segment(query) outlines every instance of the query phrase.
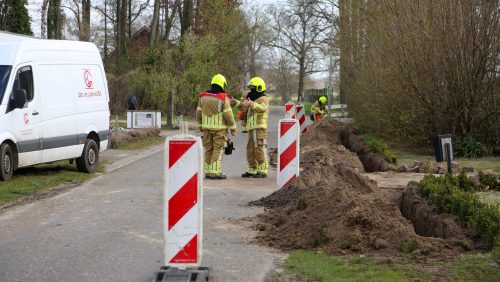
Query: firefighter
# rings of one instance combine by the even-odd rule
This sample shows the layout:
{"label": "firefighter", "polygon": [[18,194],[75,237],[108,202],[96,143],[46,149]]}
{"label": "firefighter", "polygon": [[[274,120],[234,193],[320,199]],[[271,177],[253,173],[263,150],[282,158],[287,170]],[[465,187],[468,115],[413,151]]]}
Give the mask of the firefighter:
{"label": "firefighter", "polygon": [[210,90],[200,93],[198,103],[196,115],[197,121],[200,129],[203,133],[203,143],[205,154],[204,170],[206,178],[219,180],[228,178],[221,172],[221,161],[225,146],[228,139],[227,134],[228,128],[233,136],[236,132],[236,125],[228,96],[224,91],[227,85],[225,77],[221,73],[212,77]]}
{"label": "firefighter", "polygon": [[243,101],[231,100],[231,104],[235,105],[241,109],[246,113],[246,130],[248,131],[247,156],[247,170],[241,177],[266,178],[268,173],[268,164],[266,139],[267,123],[269,107],[269,100],[265,93],[266,88],[264,80],[259,77],[254,77],[249,81],[248,86],[250,90],[246,97]]}
{"label": "firefighter", "polygon": [[314,120],[319,120],[327,113],[326,108],[327,98],[324,96],[322,96],[318,98],[318,99],[313,105],[311,108],[311,112],[312,112],[311,118]]}

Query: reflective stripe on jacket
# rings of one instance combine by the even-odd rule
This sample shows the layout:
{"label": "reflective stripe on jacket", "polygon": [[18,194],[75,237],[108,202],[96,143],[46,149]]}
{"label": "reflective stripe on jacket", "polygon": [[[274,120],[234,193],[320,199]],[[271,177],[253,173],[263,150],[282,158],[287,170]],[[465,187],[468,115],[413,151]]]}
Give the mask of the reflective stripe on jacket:
{"label": "reflective stripe on jacket", "polygon": [[221,93],[213,94],[215,93],[201,92],[199,97],[196,116],[199,127],[203,129],[217,130],[226,129],[236,129],[236,125],[230,104],[229,99],[226,93]]}
{"label": "reflective stripe on jacket", "polygon": [[269,98],[266,96],[262,96],[254,101],[252,107],[244,107],[239,100],[236,105],[237,106],[246,111],[247,111],[246,118],[246,129],[249,130],[260,128],[267,129],[267,125],[269,106]]}
{"label": "reflective stripe on jacket", "polygon": [[326,108],[325,106],[320,104],[319,101],[316,101],[311,108],[311,112],[314,113],[322,114],[326,113]]}

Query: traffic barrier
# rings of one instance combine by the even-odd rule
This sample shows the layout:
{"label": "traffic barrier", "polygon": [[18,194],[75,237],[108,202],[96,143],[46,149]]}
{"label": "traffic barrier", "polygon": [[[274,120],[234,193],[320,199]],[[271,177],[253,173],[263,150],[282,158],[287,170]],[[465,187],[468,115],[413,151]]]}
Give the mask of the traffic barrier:
{"label": "traffic barrier", "polygon": [[278,143],[278,162],[277,167],[278,171],[277,176],[277,188],[279,189],[291,182],[294,179],[299,176],[299,166],[300,144],[300,129],[299,122],[295,119],[283,119],[279,121],[278,136],[279,136]]}
{"label": "traffic barrier", "polygon": [[305,123],[306,118],[305,117],[305,109],[303,105],[296,105],[296,118],[299,122],[301,135],[307,132],[307,127]]}
{"label": "traffic barrier", "polygon": [[202,235],[203,203],[202,186],[203,188],[203,150],[201,138],[183,133],[166,139],[165,148],[164,193],[164,258],[166,266],[183,268],[195,266],[199,266],[202,255]]}
{"label": "traffic barrier", "polygon": [[289,117],[287,116],[290,115],[290,118],[295,119],[296,114],[295,109],[295,104],[291,103],[286,103],[285,106],[285,117]]}

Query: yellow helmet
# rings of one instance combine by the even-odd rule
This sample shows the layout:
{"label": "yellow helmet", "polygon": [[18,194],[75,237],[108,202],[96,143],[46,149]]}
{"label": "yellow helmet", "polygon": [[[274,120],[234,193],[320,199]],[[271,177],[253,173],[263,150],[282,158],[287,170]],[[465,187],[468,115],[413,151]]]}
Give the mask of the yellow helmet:
{"label": "yellow helmet", "polygon": [[254,77],[252,78],[251,78],[248,84],[248,87],[255,87],[258,93],[259,92],[263,92],[266,90],[266,86],[264,81],[262,78],[258,77]]}
{"label": "yellow helmet", "polygon": [[320,101],[323,105],[324,104],[327,102],[327,98],[325,96],[321,96],[319,99],[319,103]]}
{"label": "yellow helmet", "polygon": [[227,84],[226,79],[222,74],[217,74],[212,78],[211,82],[211,86],[213,84],[219,85],[224,91],[225,89]]}

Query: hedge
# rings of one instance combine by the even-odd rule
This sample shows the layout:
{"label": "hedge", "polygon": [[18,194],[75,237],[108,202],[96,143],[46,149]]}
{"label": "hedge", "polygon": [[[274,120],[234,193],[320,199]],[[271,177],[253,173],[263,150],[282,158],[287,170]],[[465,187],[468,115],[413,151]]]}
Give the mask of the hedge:
{"label": "hedge", "polygon": [[445,212],[456,215],[461,223],[472,230],[490,249],[500,245],[500,213],[498,205],[492,205],[482,202],[479,197],[474,191],[474,187],[472,182],[466,175],[464,171],[458,176],[447,175],[441,176],[428,175],[417,185],[423,189],[423,194],[429,201],[438,206]]}

